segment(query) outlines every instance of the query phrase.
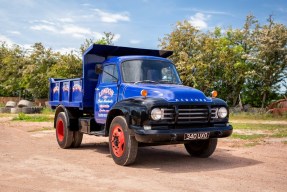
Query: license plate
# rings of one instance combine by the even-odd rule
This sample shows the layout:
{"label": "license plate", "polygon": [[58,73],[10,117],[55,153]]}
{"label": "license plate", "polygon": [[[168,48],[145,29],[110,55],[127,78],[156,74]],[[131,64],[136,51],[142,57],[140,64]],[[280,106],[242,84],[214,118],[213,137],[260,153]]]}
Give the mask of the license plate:
{"label": "license plate", "polygon": [[208,139],[210,134],[209,132],[201,132],[199,133],[185,133],[184,136],[184,140],[197,140],[204,139]]}

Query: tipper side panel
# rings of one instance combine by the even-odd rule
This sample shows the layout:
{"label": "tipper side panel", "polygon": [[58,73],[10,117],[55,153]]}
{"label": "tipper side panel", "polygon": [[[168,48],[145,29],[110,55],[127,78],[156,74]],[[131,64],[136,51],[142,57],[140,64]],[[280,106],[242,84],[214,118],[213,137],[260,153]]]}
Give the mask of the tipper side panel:
{"label": "tipper side panel", "polygon": [[83,99],[82,80],[81,78],[73,79],[56,79],[50,78],[50,95],[49,104],[53,107],[55,107],[59,105],[63,105],[67,107],[75,107],[82,108]]}

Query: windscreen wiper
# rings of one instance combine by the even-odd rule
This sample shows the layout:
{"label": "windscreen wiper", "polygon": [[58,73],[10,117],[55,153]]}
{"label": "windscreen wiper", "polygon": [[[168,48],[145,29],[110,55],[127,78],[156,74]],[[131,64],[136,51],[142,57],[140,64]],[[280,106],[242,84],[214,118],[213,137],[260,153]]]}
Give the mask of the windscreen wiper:
{"label": "windscreen wiper", "polygon": [[156,81],[148,80],[141,80],[143,81],[138,81],[133,84],[144,83],[152,83],[157,84],[157,82]]}
{"label": "windscreen wiper", "polygon": [[169,84],[175,84],[170,80],[159,80],[158,83]]}

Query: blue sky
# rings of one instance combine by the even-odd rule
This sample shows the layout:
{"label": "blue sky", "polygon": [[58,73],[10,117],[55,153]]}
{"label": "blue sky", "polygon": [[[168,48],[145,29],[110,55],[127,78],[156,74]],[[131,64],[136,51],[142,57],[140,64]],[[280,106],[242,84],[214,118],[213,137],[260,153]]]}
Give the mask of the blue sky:
{"label": "blue sky", "polygon": [[28,47],[36,42],[42,42],[45,46],[57,51],[66,51],[79,48],[86,38],[101,38],[104,32],[111,32],[115,34],[114,45],[148,48],[158,48],[160,38],[171,32],[176,22],[179,21],[187,20],[195,26],[202,30],[212,30],[217,26],[224,28],[232,27],[235,28],[241,28],[247,15],[253,13],[261,23],[264,23],[270,14],[274,15],[275,21],[287,25],[287,0],[239,0],[235,1],[229,0],[143,0],[64,0],[0,0],[0,41],[5,41],[9,44],[13,43]]}

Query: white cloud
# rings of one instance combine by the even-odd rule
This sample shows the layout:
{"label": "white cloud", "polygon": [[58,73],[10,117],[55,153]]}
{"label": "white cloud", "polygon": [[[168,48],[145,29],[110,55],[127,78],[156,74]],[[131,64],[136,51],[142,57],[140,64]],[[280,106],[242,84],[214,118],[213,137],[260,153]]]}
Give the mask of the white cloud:
{"label": "white cloud", "polygon": [[56,23],[46,20],[42,20],[38,21],[46,24],[54,25]]}
{"label": "white cloud", "polygon": [[88,36],[86,35],[91,35],[93,33],[89,28],[85,28],[74,25],[64,25],[59,31],[59,33],[64,34],[72,35],[74,37],[82,38]]}
{"label": "white cloud", "polygon": [[204,10],[193,8],[192,9],[188,8],[184,8],[184,10],[188,11],[192,11],[194,12],[207,14],[216,15],[224,15],[233,16],[231,13],[222,11],[208,10]]}
{"label": "white cloud", "polygon": [[0,42],[6,42],[7,45],[12,46],[14,44],[15,44],[11,39],[5,36],[0,34]]}
{"label": "white cloud", "polygon": [[75,21],[73,19],[69,18],[62,18],[58,19],[60,22],[67,23],[72,23]]}
{"label": "white cloud", "polygon": [[55,25],[55,23],[51,21],[46,20],[42,19],[44,20],[33,20],[28,22],[31,23],[38,23],[42,24]]}
{"label": "white cloud", "polygon": [[120,13],[112,13],[103,11],[99,9],[94,9],[94,10],[98,16],[99,16],[101,21],[103,22],[110,23],[116,23],[120,21],[130,21],[129,13],[128,12]]}
{"label": "white cloud", "polygon": [[139,40],[130,40],[129,43],[132,44],[138,44],[142,42]]}
{"label": "white cloud", "polygon": [[[69,35],[72,37],[78,38],[82,39],[91,37],[95,39],[100,39],[105,36],[104,35],[104,34],[97,32],[92,31],[90,28],[87,28],[79,26],[73,24],[69,24],[57,23],[55,24],[50,24],[52,25],[44,24],[39,24],[31,26],[30,29],[37,31],[46,31],[51,32],[55,34],[65,35]],[[119,40],[120,36],[119,34],[115,34],[113,41],[115,42]]]}
{"label": "white cloud", "polygon": [[12,47],[16,45],[17,45],[25,49],[26,50],[31,50],[32,48],[32,44],[22,44],[16,43],[12,40],[9,38],[5,36],[0,34],[0,43],[4,43],[5,42],[8,47]]}
{"label": "white cloud", "polygon": [[199,12],[197,13],[193,16],[190,17],[189,23],[195,27],[199,29],[207,29],[208,27],[208,25],[206,21],[211,17],[210,15],[206,15],[202,13]]}
{"label": "white cloud", "polygon": [[80,5],[84,6],[91,6],[91,4],[87,3],[84,3]]}
{"label": "white cloud", "polygon": [[56,32],[57,30],[54,26],[42,24],[38,24],[40,25],[36,25],[29,27],[33,30],[41,31],[44,30],[52,32]]}
{"label": "white cloud", "polygon": [[11,34],[16,35],[20,35],[22,34],[18,31],[7,31]]}
{"label": "white cloud", "polygon": [[[56,34],[65,34],[70,35],[77,38],[83,38],[87,36],[91,35],[95,32],[92,32],[89,28],[85,28],[71,24],[65,25],[61,24],[63,23],[58,23],[56,24],[50,24],[52,25],[44,24],[40,24],[31,26],[30,29],[38,31],[45,31],[52,32]],[[46,23],[45,21],[44,23]]]}

